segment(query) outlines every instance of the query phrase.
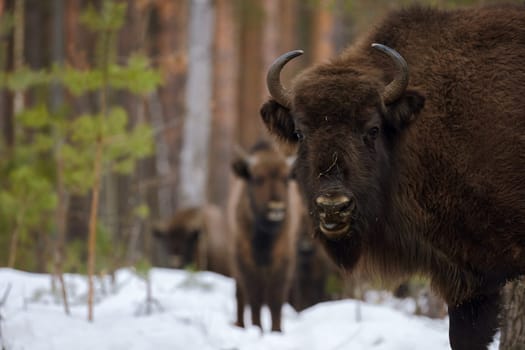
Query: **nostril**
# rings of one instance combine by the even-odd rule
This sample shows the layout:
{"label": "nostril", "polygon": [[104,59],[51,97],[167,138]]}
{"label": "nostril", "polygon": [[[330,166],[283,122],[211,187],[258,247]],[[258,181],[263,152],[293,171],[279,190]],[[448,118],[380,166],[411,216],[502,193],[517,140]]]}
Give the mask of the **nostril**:
{"label": "nostril", "polygon": [[347,212],[349,213],[354,210],[355,206],[355,202],[352,198],[345,202],[343,202],[340,204],[335,207],[337,207],[336,210],[342,213],[346,213]]}

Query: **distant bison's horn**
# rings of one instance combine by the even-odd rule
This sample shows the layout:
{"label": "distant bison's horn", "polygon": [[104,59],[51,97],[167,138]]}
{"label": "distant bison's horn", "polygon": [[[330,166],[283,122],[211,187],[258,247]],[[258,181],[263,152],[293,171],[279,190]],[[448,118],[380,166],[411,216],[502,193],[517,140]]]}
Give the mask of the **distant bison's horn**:
{"label": "distant bison's horn", "polygon": [[303,54],[303,50],[295,50],[286,53],[280,56],[273,62],[268,71],[267,76],[267,85],[270,95],[281,105],[286,108],[290,109],[291,105],[291,97],[289,92],[283,86],[280,80],[280,73],[285,64],[294,58]]}
{"label": "distant bison's horn", "polygon": [[394,62],[398,70],[394,78],[385,88],[382,97],[385,104],[391,103],[397,100],[403,93],[408,85],[409,77],[408,65],[404,58],[395,50],[387,46],[373,42],[372,47],[384,53],[390,57]]}

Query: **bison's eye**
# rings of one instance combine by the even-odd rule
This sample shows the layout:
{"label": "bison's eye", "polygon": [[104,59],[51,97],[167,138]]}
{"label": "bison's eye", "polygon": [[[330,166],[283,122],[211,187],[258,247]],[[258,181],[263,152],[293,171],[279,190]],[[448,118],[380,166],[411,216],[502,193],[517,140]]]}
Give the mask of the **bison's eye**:
{"label": "bison's eye", "polygon": [[363,140],[366,145],[371,149],[375,149],[375,141],[379,134],[379,128],[377,127],[372,127],[367,130],[365,135],[363,136]]}
{"label": "bison's eye", "polygon": [[370,140],[375,140],[377,137],[379,133],[379,128],[377,127],[372,127],[367,131],[367,135]]}
{"label": "bison's eye", "polygon": [[294,132],[294,136],[299,142],[304,140],[304,135],[301,130],[295,130]]}

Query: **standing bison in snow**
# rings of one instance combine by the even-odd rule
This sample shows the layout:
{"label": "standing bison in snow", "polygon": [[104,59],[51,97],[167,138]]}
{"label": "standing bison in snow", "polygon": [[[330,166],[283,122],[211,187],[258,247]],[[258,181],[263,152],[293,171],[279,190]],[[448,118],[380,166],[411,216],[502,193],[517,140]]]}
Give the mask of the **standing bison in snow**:
{"label": "standing bison in snow", "polygon": [[247,155],[242,151],[232,165],[236,180],[232,187],[228,212],[228,218],[233,249],[232,255],[232,273],[236,281],[237,325],[244,328],[244,309],[246,304],[250,305],[253,324],[261,328],[260,312],[263,305],[268,305],[271,315],[271,331],[281,331],[281,309],[288,297],[296,262],[296,249],[300,210],[300,198],[295,183],[291,181],[289,161],[266,142],[258,142]]}
{"label": "standing bison in snow", "polygon": [[278,58],[269,70],[267,78],[271,99],[262,106],[261,115],[267,127],[282,143],[296,147],[297,156],[294,172],[311,214],[317,237],[335,261],[346,269],[361,268],[389,280],[417,273],[429,276],[435,289],[447,301],[450,320],[449,338],[453,349],[485,349],[497,330],[501,287],[508,281],[525,272],[525,6],[502,5],[443,11],[416,6],[390,13],[376,28],[329,62],[317,64],[301,73],[287,89],[281,84],[279,74],[284,65],[302,52],[293,51]]}

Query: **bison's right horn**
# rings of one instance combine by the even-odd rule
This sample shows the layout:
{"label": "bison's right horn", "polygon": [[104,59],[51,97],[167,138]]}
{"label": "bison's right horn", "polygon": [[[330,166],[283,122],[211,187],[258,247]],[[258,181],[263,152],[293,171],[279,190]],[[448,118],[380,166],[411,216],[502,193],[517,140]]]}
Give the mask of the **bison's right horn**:
{"label": "bison's right horn", "polygon": [[383,93],[383,101],[387,104],[391,103],[397,100],[403,93],[408,85],[409,77],[408,67],[407,63],[403,57],[395,50],[387,46],[373,42],[372,47],[384,53],[390,57],[394,62],[398,70],[392,82],[387,85]]}
{"label": "bison's right horn", "polygon": [[305,53],[301,50],[295,50],[286,53],[277,58],[272,64],[269,69],[267,75],[267,85],[270,95],[281,105],[286,108],[291,109],[291,99],[290,94],[283,86],[280,80],[280,73],[285,64],[289,62],[292,59]]}

